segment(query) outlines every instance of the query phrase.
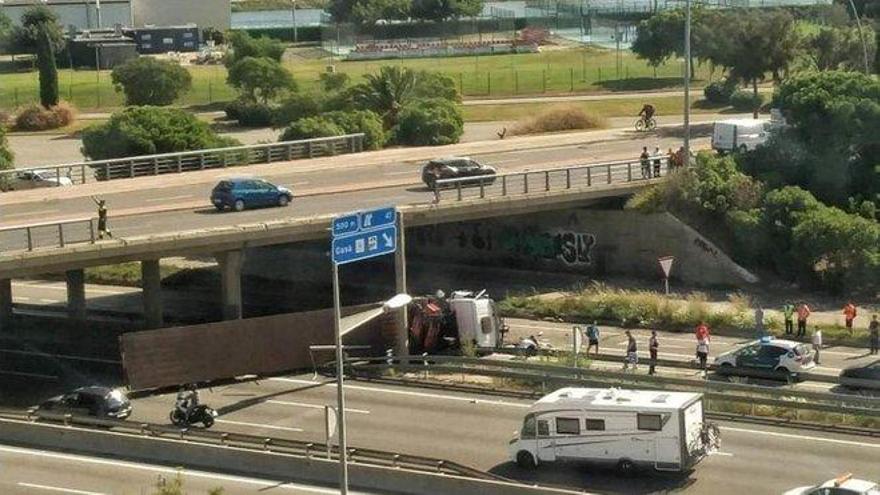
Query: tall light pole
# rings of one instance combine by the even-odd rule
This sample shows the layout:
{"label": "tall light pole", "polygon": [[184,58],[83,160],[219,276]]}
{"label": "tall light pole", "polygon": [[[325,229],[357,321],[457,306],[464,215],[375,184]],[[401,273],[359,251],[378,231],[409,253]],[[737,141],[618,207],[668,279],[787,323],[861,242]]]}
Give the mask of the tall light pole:
{"label": "tall light pole", "polygon": [[849,3],[852,9],[863,50],[864,68],[866,74],[870,74],[868,51],[867,46],[862,28],[859,14],[854,4],[853,0],[849,0]]}
{"label": "tall light pole", "polygon": [[684,56],[685,61],[684,72],[684,139],[683,143],[684,153],[684,164],[690,166],[690,105],[689,96],[691,68],[691,0],[685,0],[686,19],[685,20],[684,47],[685,51]]}

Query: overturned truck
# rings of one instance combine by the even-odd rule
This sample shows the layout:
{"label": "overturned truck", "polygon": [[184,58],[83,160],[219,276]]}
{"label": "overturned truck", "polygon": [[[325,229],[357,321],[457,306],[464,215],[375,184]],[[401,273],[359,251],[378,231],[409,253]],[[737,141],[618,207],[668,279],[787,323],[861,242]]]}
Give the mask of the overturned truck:
{"label": "overturned truck", "polygon": [[454,291],[448,299],[441,290],[433,296],[415,298],[409,309],[409,338],[411,354],[429,354],[467,352],[466,348],[481,353],[492,352],[502,347],[507,328],[497,309],[495,302],[483,290],[476,294],[469,291]]}

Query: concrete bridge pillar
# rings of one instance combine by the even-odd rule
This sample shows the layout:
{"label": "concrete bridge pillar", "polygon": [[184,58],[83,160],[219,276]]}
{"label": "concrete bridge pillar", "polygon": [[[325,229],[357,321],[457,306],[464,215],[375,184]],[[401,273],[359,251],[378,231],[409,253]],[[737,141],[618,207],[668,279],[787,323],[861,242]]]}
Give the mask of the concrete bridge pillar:
{"label": "concrete bridge pillar", "polygon": [[145,324],[147,329],[156,329],[164,326],[161,284],[160,264],[158,259],[141,261],[141,267],[142,277],[144,314]]}
{"label": "concrete bridge pillar", "polygon": [[243,258],[243,251],[239,250],[234,250],[217,254],[216,257],[219,265],[221,277],[221,292],[223,319],[227,320],[242,319],[242,301],[241,278]]}
{"label": "concrete bridge pillar", "polygon": [[66,270],[67,300],[67,307],[68,313],[72,318],[80,320],[85,320],[86,316],[86,302],[84,269]]}
{"label": "concrete bridge pillar", "polygon": [[11,279],[0,279],[0,331],[6,332],[11,330],[13,322],[13,303]]}

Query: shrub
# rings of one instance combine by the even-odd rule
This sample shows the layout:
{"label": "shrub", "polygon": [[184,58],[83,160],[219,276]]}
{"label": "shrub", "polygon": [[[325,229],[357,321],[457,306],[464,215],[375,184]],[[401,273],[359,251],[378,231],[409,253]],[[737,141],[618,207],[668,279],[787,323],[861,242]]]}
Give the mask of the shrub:
{"label": "shrub", "polygon": [[55,55],[55,48],[52,42],[50,32],[51,27],[44,23],[40,25],[37,40],[36,52],[39,71],[40,100],[43,107],[48,109],[58,105],[59,97],[58,76]]}
{"label": "shrub", "polygon": [[47,109],[38,105],[30,105],[20,110],[16,116],[14,126],[17,130],[28,131],[40,131],[61,128],[70,124],[75,120],[76,110],[66,102],[62,102],[57,105]]}
{"label": "shrub", "polygon": [[603,126],[603,122],[597,118],[589,115],[577,108],[555,108],[535,117],[519,123],[511,130],[513,135],[535,134],[573,130],[598,128]]}
{"label": "shrub", "polygon": [[11,119],[11,115],[7,112],[2,110],[0,110],[0,127],[4,127],[8,125]]}
{"label": "shrub", "polygon": [[290,95],[283,100],[274,113],[273,120],[273,125],[277,127],[283,127],[302,118],[312,117],[318,115],[322,109],[322,101],[318,96],[308,93],[296,93]]}
{"label": "shrub", "polygon": [[286,47],[282,42],[263,36],[256,38],[252,37],[246,31],[236,30],[230,32],[228,36],[228,41],[231,51],[226,61],[227,66],[230,67],[238,61],[247,57],[260,58],[264,57],[280,62]]}
{"label": "shrub", "polygon": [[201,121],[195,116],[181,110],[145,106],[147,107],[131,107],[113,114],[107,123],[90,126],[83,131],[83,154],[93,160],[161,153],[185,151],[232,146],[238,144],[235,140],[218,136],[206,122]]}
{"label": "shrub", "polygon": [[735,81],[729,80],[723,80],[710,83],[704,89],[704,93],[705,99],[711,103],[720,104],[729,104],[732,95],[736,90],[736,85]]}
{"label": "shrub", "polygon": [[250,127],[265,127],[271,125],[273,120],[274,109],[267,104],[239,99],[226,104],[225,110],[227,117],[237,121],[240,125]]}
{"label": "shrub", "polygon": [[[9,147],[6,135],[6,129],[4,125],[0,124],[0,171],[14,169],[14,155]],[[0,190],[5,190],[8,184],[6,176],[0,176]]]}
{"label": "shrub", "polygon": [[188,70],[182,67],[176,62],[169,60],[160,60],[150,57],[140,57],[129,61],[113,69],[111,76],[115,89],[124,93],[126,105],[150,105],[161,106],[170,105],[184,92],[188,91],[192,84],[192,77]]}
{"label": "shrub", "polygon": [[323,89],[328,92],[338,91],[344,88],[348,83],[350,79],[348,74],[339,72],[324,72],[319,76]]}
{"label": "shrub", "polygon": [[373,150],[382,148],[385,144],[387,140],[387,136],[383,126],[382,120],[376,113],[369,111],[335,111],[324,114],[322,117],[332,122],[338,126],[347,134],[364,133],[364,139],[363,145],[364,149]]}
{"label": "shrub", "polygon": [[729,102],[733,108],[739,111],[753,111],[761,107],[764,101],[764,97],[760,93],[756,95],[752,92],[743,90],[738,90],[733,92],[729,99]]}
{"label": "shrub", "polygon": [[413,102],[403,107],[398,116],[398,122],[392,132],[396,143],[408,145],[441,145],[457,143],[463,131],[463,119],[460,111],[456,104],[448,100],[435,98]]}
{"label": "shrub", "polygon": [[336,136],[345,134],[345,132],[340,126],[325,118],[321,117],[307,117],[296,121],[292,123],[285,129],[280,138],[280,141],[286,141]]}
{"label": "shrub", "polygon": [[244,57],[229,68],[227,79],[228,83],[239,91],[241,97],[255,101],[259,100],[265,103],[286,91],[296,91],[296,84],[290,72],[278,62],[268,57]]}

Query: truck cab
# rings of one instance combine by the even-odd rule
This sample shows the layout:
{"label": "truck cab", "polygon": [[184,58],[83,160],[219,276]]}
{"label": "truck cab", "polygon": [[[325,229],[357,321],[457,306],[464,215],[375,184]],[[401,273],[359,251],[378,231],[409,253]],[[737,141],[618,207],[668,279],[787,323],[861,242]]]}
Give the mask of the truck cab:
{"label": "truck cab", "polygon": [[460,342],[473,342],[478,349],[494,349],[501,346],[506,327],[498,312],[494,300],[485,295],[485,291],[475,294],[468,291],[455,291],[449,301],[450,309],[454,313]]}

